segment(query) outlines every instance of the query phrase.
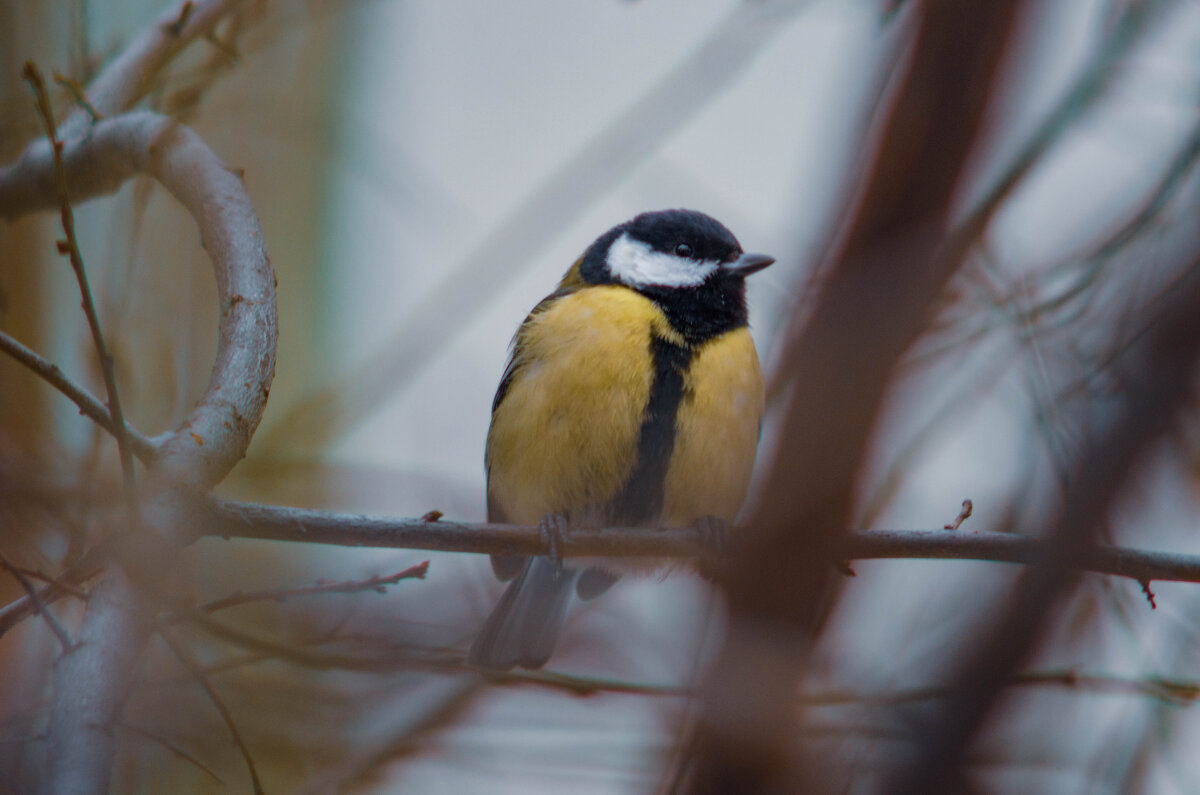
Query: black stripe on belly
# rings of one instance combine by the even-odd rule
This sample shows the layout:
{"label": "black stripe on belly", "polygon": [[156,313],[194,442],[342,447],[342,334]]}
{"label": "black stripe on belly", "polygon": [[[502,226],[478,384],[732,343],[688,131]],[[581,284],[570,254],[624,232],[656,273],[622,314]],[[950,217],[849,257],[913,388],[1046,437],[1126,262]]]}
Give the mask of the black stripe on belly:
{"label": "black stripe on belly", "polygon": [[676,418],[684,393],[684,375],[690,363],[692,351],[689,347],[680,346],[653,335],[650,344],[655,373],[639,434],[637,462],[631,475],[613,501],[613,521],[620,524],[637,524],[656,519],[663,506],[665,482],[676,435]]}

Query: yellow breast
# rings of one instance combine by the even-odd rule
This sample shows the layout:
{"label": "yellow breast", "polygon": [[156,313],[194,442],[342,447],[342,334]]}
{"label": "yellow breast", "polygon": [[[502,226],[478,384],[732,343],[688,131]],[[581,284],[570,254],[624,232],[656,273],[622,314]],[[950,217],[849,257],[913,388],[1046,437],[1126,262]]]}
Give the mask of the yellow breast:
{"label": "yellow breast", "polygon": [[667,525],[690,525],[707,516],[717,516],[732,522],[742,505],[752,472],[764,405],[763,376],[750,332],[743,327],[709,341],[698,349],[685,376],[685,394],[676,419],[676,439],[666,479],[663,523]]}
{"label": "yellow breast", "polygon": [[649,396],[654,374],[648,343],[650,328],[667,323],[653,303],[630,290],[615,285],[588,288],[555,300],[548,308],[534,313],[518,333],[515,350],[515,375],[504,398],[493,415],[487,446],[489,496],[509,522],[532,524],[551,511],[575,517],[604,504],[616,494],[634,466],[642,411]]}
{"label": "yellow breast", "polygon": [[[650,342],[652,334],[680,345],[684,343],[652,301],[625,287],[595,285],[556,299],[531,315],[517,335],[513,380],[493,415],[487,447],[489,501],[508,522],[533,524],[548,513],[565,514],[574,522],[607,523],[612,502],[637,466],[639,434],[656,373]],[[695,349],[684,377],[684,396],[677,411],[675,441],[663,488],[663,512],[651,523],[689,524],[709,514],[732,519],[741,505],[751,472],[763,406],[762,375],[750,335],[743,327],[709,341]]]}

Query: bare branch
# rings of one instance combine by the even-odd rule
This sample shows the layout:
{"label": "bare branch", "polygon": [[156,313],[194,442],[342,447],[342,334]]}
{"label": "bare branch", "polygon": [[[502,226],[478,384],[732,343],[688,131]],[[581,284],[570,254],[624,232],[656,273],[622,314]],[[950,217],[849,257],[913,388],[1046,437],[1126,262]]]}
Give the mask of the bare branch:
{"label": "bare branch", "polygon": [[[205,490],[220,481],[243,455],[262,414],[274,372],[277,326],[274,277],[254,210],[242,183],[191,130],[170,120],[147,111],[105,119],[89,129],[83,124],[63,128],[61,160],[70,199],[76,201],[116,190],[124,181],[138,174],[149,174],[159,181],[195,217],[203,244],[213,261],[220,305],[219,334],[216,359],[207,389],[189,416],[165,440],[149,477],[153,490],[180,483]],[[112,727],[132,683],[138,655],[153,626],[153,617],[141,593],[123,570],[111,569],[93,592],[78,648],[56,665],[50,722],[47,791],[103,793],[111,773],[114,745]],[[29,145],[15,163],[0,169],[0,217],[9,218],[58,205],[53,146],[44,139]],[[170,536],[174,523],[169,510],[155,502],[146,517]],[[90,98],[102,113],[109,109],[94,93]]]}
{"label": "bare branch", "polygon": [[[104,554],[93,549],[81,560],[37,592],[37,597],[45,604],[50,604],[65,595],[77,595],[78,590],[76,586],[100,574]],[[36,602],[27,595],[0,608],[0,637],[23,620],[36,612]],[[36,578],[40,578],[41,574],[31,574]],[[91,598],[89,594],[79,598]]]}
{"label": "bare branch", "polygon": [[[547,555],[546,539],[537,526],[527,526],[440,521],[433,524],[420,518],[377,517],[206,499],[190,513],[199,534],[229,538],[247,538],[345,546],[494,554]],[[848,531],[832,550],[829,560],[898,559],[953,559],[1029,564],[1039,561],[1047,542],[1035,537],[985,531],[964,533],[943,530],[875,530]],[[568,528],[561,541],[566,556],[695,558],[707,554],[703,535],[692,528]],[[1200,556],[1096,545],[1071,561],[1080,570],[1123,577],[1139,581],[1200,582]],[[749,531],[732,529],[734,537]]]}
{"label": "bare branch", "polygon": [[153,623],[151,613],[124,573],[114,567],[108,571],[92,591],[87,614],[78,634],[78,644],[57,661],[54,670],[53,692],[48,733],[48,763],[42,792],[81,794],[107,792],[111,772],[116,739],[113,725],[131,689],[142,644]]}
{"label": "bare branch", "polygon": [[52,109],[43,78],[35,65],[26,61],[23,76],[34,89],[37,107],[45,128],[51,154],[55,189],[65,240],[59,243],[59,253],[68,255],[82,299],[82,306],[98,357],[107,395],[114,433],[119,450],[125,496],[130,523],[137,526],[139,513],[133,457],[116,381],[114,360],[106,344],[94,302],[74,227],[74,217],[67,191],[67,182],[61,154],[62,144],[58,137]]}
{"label": "bare branch", "polygon": [[[0,350],[25,366],[76,404],[82,414],[92,420],[109,433],[115,435],[116,429],[106,406],[89,392],[66,377],[58,367],[4,332],[0,330]],[[154,441],[126,423],[125,428],[133,453],[145,464],[150,465],[158,454]]]}
{"label": "bare branch", "polygon": [[187,648],[179,641],[172,637],[170,628],[160,624],[159,634],[178,660],[189,672],[196,683],[200,685],[226,725],[235,744],[246,763],[255,795],[266,795],[258,777],[254,760],[239,731],[232,715]]}
{"label": "bare branch", "polygon": [[316,585],[289,589],[269,590],[245,593],[239,593],[203,604],[198,609],[209,613],[256,601],[282,601],[299,596],[307,596],[337,593],[342,594],[351,594],[369,591],[384,593],[387,585],[393,585],[404,579],[424,579],[429,567],[429,560],[389,576],[377,576],[357,581],[320,583]]}
{"label": "bare branch", "polygon": [[219,785],[224,786],[224,781],[212,770],[195,757],[187,752],[171,741],[157,734],[122,721],[119,725],[120,728],[148,741],[161,746],[177,757],[189,763],[216,781]]}
{"label": "bare branch", "polygon": [[119,55],[102,71],[87,89],[86,98],[91,103],[91,111],[80,108],[61,125],[64,138],[74,137],[82,133],[91,121],[91,112],[103,117],[119,114],[129,109],[150,90],[164,66],[193,41],[209,34],[221,19],[244,4],[247,0],[179,0],[123,49]]}
{"label": "bare branch", "polygon": [[1194,394],[1194,371],[1200,356],[1200,317],[1194,309],[1200,304],[1200,256],[1199,252],[1163,307],[1154,307],[1151,327],[1124,356],[1120,368],[1124,386],[1102,417],[1093,417],[1093,426],[1099,429],[1075,457],[1066,492],[1051,521],[1053,529],[1039,553],[1037,564],[1028,570],[1005,604],[997,621],[982,630],[969,657],[951,681],[949,697],[933,725],[927,728],[919,756],[888,791],[912,793],[938,791],[954,778],[971,741],[1000,697],[1006,679],[1034,651],[1055,603],[1074,583],[1074,562],[1096,550],[1095,535],[1124,486],[1154,442],[1168,430],[1176,415]]}
{"label": "bare branch", "polygon": [[10,572],[26,592],[28,598],[34,606],[34,610],[41,616],[58,640],[64,652],[70,652],[74,645],[68,633],[49,606],[44,603],[36,589],[22,570],[10,562],[4,555],[0,553],[0,566]]}
{"label": "bare branch", "polygon": [[[103,120],[81,138],[64,140],[62,158],[72,201],[114,191],[126,180],[140,173],[156,177],[197,219],[203,245],[213,259],[221,309],[217,357],[207,390],[194,410],[162,445],[160,459],[152,474],[162,481],[185,483],[205,489],[220,481],[243,455],[261,416],[273,375],[277,326],[274,278],[255,213],[239,176],[227,168],[191,130],[155,113],[137,112]],[[0,169],[0,217],[12,218],[36,209],[56,206],[52,149],[45,140],[30,145],[16,162]]]}
{"label": "bare branch", "polygon": [[879,128],[880,141],[855,214],[838,249],[829,253],[830,268],[816,307],[808,317],[794,319],[780,359],[795,384],[783,416],[780,437],[761,493],[770,496],[750,512],[746,554],[736,561],[726,583],[732,624],[711,677],[693,759],[690,792],[811,790],[818,785],[804,767],[815,762],[797,757],[791,737],[796,715],[783,695],[794,691],[812,641],[818,634],[835,598],[838,574],[828,563],[847,525],[856,483],[886,390],[901,356],[921,334],[940,294],[979,230],[972,228],[950,237],[953,203],[968,157],[984,124],[986,107],[1021,1],[962,4],[951,0],[926,0],[910,9],[912,55]]}

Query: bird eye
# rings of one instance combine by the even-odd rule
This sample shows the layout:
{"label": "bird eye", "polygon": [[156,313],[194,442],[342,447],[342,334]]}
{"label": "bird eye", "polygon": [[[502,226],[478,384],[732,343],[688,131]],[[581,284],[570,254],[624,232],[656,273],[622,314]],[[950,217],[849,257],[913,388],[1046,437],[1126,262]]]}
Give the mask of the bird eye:
{"label": "bird eye", "polygon": [[693,256],[693,249],[689,244],[681,243],[675,247],[675,254],[680,257],[689,258]]}

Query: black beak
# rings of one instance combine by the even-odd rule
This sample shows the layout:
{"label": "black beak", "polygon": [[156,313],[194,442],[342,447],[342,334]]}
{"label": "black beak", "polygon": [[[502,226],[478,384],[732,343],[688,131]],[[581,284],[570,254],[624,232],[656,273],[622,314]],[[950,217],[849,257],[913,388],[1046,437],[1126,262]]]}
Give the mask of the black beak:
{"label": "black beak", "polygon": [[743,253],[738,259],[725,266],[725,270],[744,277],[766,268],[775,262],[775,258],[768,255],[755,253]]}

